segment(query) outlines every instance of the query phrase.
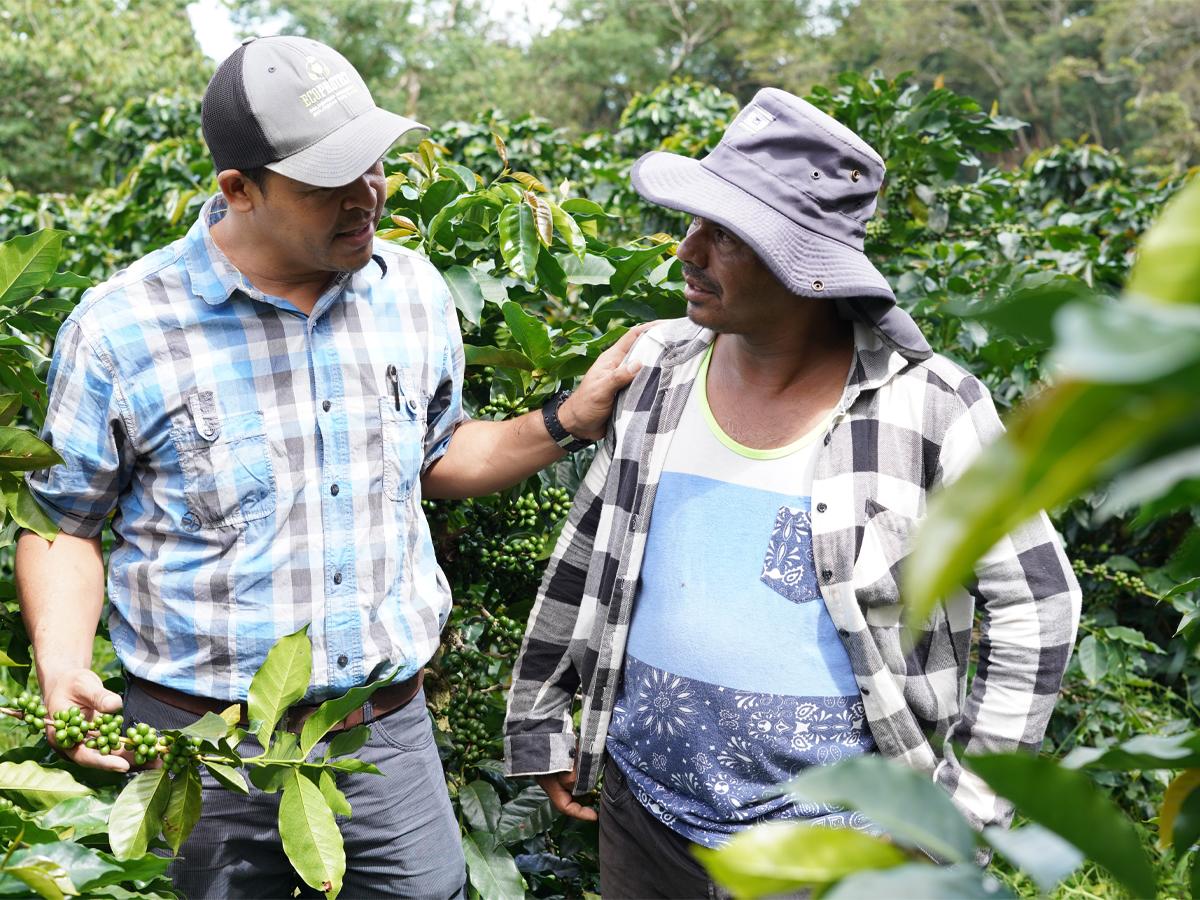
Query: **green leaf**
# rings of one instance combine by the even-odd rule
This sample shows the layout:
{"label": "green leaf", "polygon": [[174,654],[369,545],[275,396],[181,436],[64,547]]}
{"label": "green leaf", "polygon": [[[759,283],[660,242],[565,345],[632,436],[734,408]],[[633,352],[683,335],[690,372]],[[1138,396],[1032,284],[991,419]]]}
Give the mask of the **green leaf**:
{"label": "green leaf", "polygon": [[73,841],[64,840],[16,851],[10,859],[8,868],[24,865],[28,861],[39,859],[50,860],[68,873],[75,887],[83,891],[96,884],[116,881],[123,872],[123,866],[112,857]]}
{"label": "green leaf", "polygon": [[534,213],[531,207],[523,200],[510,204],[501,213],[498,225],[501,255],[509,269],[518,277],[527,281],[532,281],[541,244],[537,234]]}
{"label": "green leaf", "polygon": [[1159,654],[1165,654],[1165,649],[1147,639],[1143,633],[1133,628],[1126,626],[1111,626],[1103,629],[1105,636],[1111,640],[1121,642],[1142,650]]}
{"label": "green leaf", "polygon": [[[14,805],[0,811],[0,837],[11,840],[19,837],[22,842],[29,844],[37,844],[54,843],[72,836],[71,828],[63,828],[61,832],[41,825],[33,813]],[[107,828],[107,821],[102,827]]]}
{"label": "green leaf", "polygon": [[1031,877],[1042,890],[1048,894],[1083,862],[1084,856],[1076,847],[1053,832],[1036,824],[1029,824],[1020,828],[1010,829],[987,825],[983,833],[985,840],[1020,870]]}
{"label": "green leaf", "polygon": [[864,898],[920,898],[924,900],[1005,900],[1014,896],[994,878],[971,865],[944,867],[914,863],[882,871],[872,871],[848,876],[823,896],[821,900],[860,900]]}
{"label": "green leaf", "polygon": [[18,762],[0,762],[0,794],[18,800],[35,809],[48,809],[67,799],[92,794],[91,789],[79,783],[66,771],[55,769],[47,769],[32,761]]}
{"label": "green leaf", "polygon": [[62,250],[62,244],[67,232],[53,230],[42,230],[31,234],[18,236],[0,245],[0,306],[10,306],[22,303],[38,294],[54,276]]}
{"label": "green leaf", "polygon": [[299,742],[301,757],[305,757],[328,732],[348,715],[360,707],[379,689],[391,683],[392,679],[388,678],[367,685],[351,688],[341,697],[325,701],[304,721]]}
{"label": "green leaf", "polygon": [[492,346],[481,346],[464,344],[465,364],[469,366],[491,366],[518,369],[524,371],[532,371],[537,367],[526,355],[515,350],[502,349]]}
{"label": "green leaf", "polygon": [[227,736],[232,726],[224,717],[212,712],[207,712],[201,718],[180,730],[180,734],[194,738],[198,740],[211,742],[214,746],[223,738]]}
{"label": "green leaf", "polygon": [[252,679],[248,696],[248,718],[262,747],[269,746],[270,736],[282,714],[306,692],[311,678],[312,650],[306,627],[281,639],[271,648],[262,666]]}
{"label": "green leaf", "polygon": [[58,533],[57,524],[48,517],[23,480],[16,488],[15,499],[7,494],[5,498],[8,511],[18,526],[29,530],[48,540],[52,540]]}
{"label": "green leaf", "polygon": [[[1177,856],[1188,853],[1200,837],[1200,770],[1191,770],[1176,778],[1174,784],[1178,783],[1177,794],[1183,794],[1176,811],[1168,823],[1165,815],[1160,818],[1160,829],[1169,831]],[[1164,811],[1167,804],[1164,800]]]}
{"label": "green leaf", "polygon": [[542,788],[536,785],[523,790],[514,798],[504,805],[495,832],[496,839],[502,843],[510,843],[525,840],[547,830],[556,818],[552,804]]}
{"label": "green leaf", "polygon": [[63,837],[76,839],[107,831],[112,801],[107,801],[93,795],[73,797],[54,806],[40,816],[40,823],[47,828],[54,829]]}
{"label": "green leaf", "polygon": [[377,766],[359,759],[351,758],[343,758],[334,760],[324,764],[327,768],[348,773],[381,775],[382,773]]}
{"label": "green leaf", "polygon": [[1051,387],[1010,419],[1009,431],[984,450],[966,473],[930,499],[927,517],[915,535],[912,551],[902,571],[906,621],[919,624],[927,620],[935,604],[970,578],[976,561],[1005,535],[1043,509],[1052,508],[1076,495],[1113,470],[1123,453],[1157,435],[1195,406],[1187,392],[1150,394],[1123,386],[1095,385],[1074,382]]}
{"label": "green leaf", "polygon": [[636,281],[658,265],[671,246],[666,243],[661,243],[648,248],[619,248],[606,252],[605,257],[614,265],[614,272],[610,279],[610,285],[614,293],[618,295],[624,294]]}
{"label": "green leaf", "polygon": [[337,787],[335,777],[331,771],[323,770],[319,773],[318,786],[329,807],[335,815],[351,816],[352,809],[344,793]]}
{"label": "green leaf", "polygon": [[[548,201],[532,191],[526,191],[523,198],[534,214],[534,220],[535,230],[539,240],[543,246],[549,247],[553,239],[553,218]],[[539,254],[539,259],[545,256],[547,254]]]}
{"label": "green leaf", "polygon": [[163,817],[171,792],[171,784],[165,767],[141,772],[134,776],[118,797],[111,810],[109,822],[109,838],[115,858],[125,860],[142,856],[146,853],[150,841],[157,837],[162,828]]}
{"label": "green leaf", "polygon": [[1193,179],[1173,199],[1139,243],[1138,256],[1129,278],[1127,292],[1134,298],[1155,303],[1176,304],[1200,304],[1200,184],[1200,180]]}
{"label": "green leaf", "polygon": [[189,766],[172,781],[170,795],[163,816],[163,835],[173,852],[177,853],[199,820],[201,812],[202,800],[201,782],[193,768]]}
{"label": "green leaf", "polygon": [[279,764],[258,764],[249,767],[249,779],[254,786],[264,793],[276,793],[282,789],[289,774],[296,767]]}
{"label": "green leaf", "polygon": [[99,886],[114,885],[124,881],[149,882],[162,875],[170,865],[170,859],[150,853],[135,859],[120,861],[105,853],[99,855],[107,862],[120,866],[120,871],[107,873],[96,881],[87,885],[90,893]]}
{"label": "green leaf", "polygon": [[1193,731],[1167,736],[1145,734],[1108,748],[1076,747],[1062,761],[1063,767],[1123,771],[1146,769],[1179,769],[1200,767],[1200,733]]}
{"label": "green leaf", "polygon": [[22,397],[18,394],[8,393],[10,394],[0,394],[0,425],[10,425],[19,413],[23,405]]}
{"label": "green leaf", "polygon": [[296,770],[285,781],[279,808],[279,828],[284,851],[298,874],[311,887],[321,891],[331,898],[336,896],[341,889],[346,863],[343,841],[332,811],[318,787]]}
{"label": "green leaf", "polygon": [[[429,223],[426,235],[431,244],[437,241],[438,235],[452,218],[465,212],[474,207],[486,202],[487,198],[481,195],[473,194],[466,194],[440,208]],[[444,245],[452,248],[456,242],[452,239],[449,244]]]}
{"label": "green leaf", "polygon": [[972,860],[976,845],[975,833],[950,800],[948,794],[926,775],[876,755],[866,755],[851,758],[836,765],[812,767],[785,786],[794,798],[825,804],[842,805],[854,808],[885,830],[899,843],[921,849],[945,860],[959,862]]}
{"label": "green leaf", "polygon": [[560,205],[562,209],[573,216],[595,218],[608,218],[608,213],[599,203],[583,198],[573,198],[565,201]]}
{"label": "green leaf", "polygon": [[1077,647],[1077,655],[1081,669],[1090,685],[1097,685],[1108,671],[1109,662],[1108,651],[1105,646],[1097,641],[1093,635],[1086,635]]}
{"label": "green leaf", "polygon": [[59,900],[65,896],[77,896],[78,892],[66,871],[54,861],[36,856],[30,856],[23,863],[3,868],[4,873],[17,878],[31,888],[38,896],[51,900]]}
{"label": "green leaf", "polygon": [[560,261],[569,284],[582,285],[608,285],[616,268],[608,260],[601,256],[589,253],[584,255],[582,259],[577,259],[573,256],[563,256]]}
{"label": "green leaf", "polygon": [[204,764],[212,776],[225,788],[241,794],[249,795],[249,790],[244,775],[237,769],[225,764],[205,760]]}
{"label": "green leaf", "polygon": [[367,725],[360,725],[350,729],[340,732],[331,740],[326,753],[328,759],[355,753],[365,745],[371,736],[371,728]]}
{"label": "green leaf", "polygon": [[502,304],[502,313],[512,335],[524,353],[539,367],[544,367],[551,355],[551,341],[545,322],[535,316],[526,313],[520,305],[512,301]]}
{"label": "green leaf", "polygon": [[495,789],[490,783],[480,780],[476,780],[465,786],[459,793],[459,801],[463,814],[472,828],[476,831],[491,833],[496,832],[501,813],[501,800]]}
{"label": "green leaf", "polygon": [[907,859],[901,850],[881,839],[850,829],[831,829],[800,823],[767,823],[738,833],[721,849],[696,848],[693,852],[717,882],[740,897],[755,897],[836,882],[847,875],[867,869],[885,869],[900,865]]}
{"label": "green leaf", "polygon": [[456,307],[471,324],[478,325],[484,304],[484,296],[470,268],[463,266],[453,266],[442,272]]}
{"label": "green leaf", "polygon": [[1031,820],[1051,830],[1084,852],[1088,858],[1105,868],[1135,896],[1155,896],[1156,878],[1134,826],[1103,792],[1082,772],[1060,766],[1052,760],[1019,753],[967,757],[966,765],[981,777],[1001,796],[1013,802],[1017,810]]}
{"label": "green leaf", "polygon": [[462,844],[471,884],[484,900],[518,900],[525,897],[525,886],[524,881],[510,853],[502,846],[496,846],[490,835],[470,834],[462,835]]}
{"label": "green leaf", "polygon": [[587,245],[585,237],[575,220],[559,204],[549,203],[554,228],[562,237],[564,242],[575,258],[581,262],[585,259]]}
{"label": "green leaf", "polygon": [[29,471],[48,467],[62,462],[61,457],[50,446],[34,435],[24,429],[12,426],[0,426],[0,471]]}

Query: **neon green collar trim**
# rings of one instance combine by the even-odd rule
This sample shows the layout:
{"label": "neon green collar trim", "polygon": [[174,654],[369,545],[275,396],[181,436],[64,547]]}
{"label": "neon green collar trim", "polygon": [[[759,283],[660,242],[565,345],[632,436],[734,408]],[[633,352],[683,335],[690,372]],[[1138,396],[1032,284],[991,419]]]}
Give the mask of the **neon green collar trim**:
{"label": "neon green collar trim", "polygon": [[810,444],[828,427],[833,411],[813,429],[795,441],[782,447],[769,449],[757,449],[746,446],[736,441],[723,430],[713,415],[707,396],[707,379],[711,357],[715,343],[715,339],[705,350],[698,376],[699,400],[703,416],[713,435],[719,442],[731,451],[748,459],[761,460],[770,460],[782,458],[797,452]]}

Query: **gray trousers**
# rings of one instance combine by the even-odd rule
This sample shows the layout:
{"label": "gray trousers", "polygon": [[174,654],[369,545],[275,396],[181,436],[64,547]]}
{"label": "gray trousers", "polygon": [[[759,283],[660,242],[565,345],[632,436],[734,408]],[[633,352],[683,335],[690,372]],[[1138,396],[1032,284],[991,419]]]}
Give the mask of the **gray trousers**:
{"label": "gray trousers", "polygon": [[[337,787],[345,793],[354,814],[349,818],[338,816],[347,854],[347,869],[340,898],[399,897],[439,900],[462,896],[466,878],[458,824],[452,810],[422,691],[404,707],[370,723],[371,739],[355,756],[378,766],[384,775],[338,774]],[[322,896],[301,884],[284,855],[278,829],[279,794],[265,794],[251,786],[249,797],[224,790],[206,772],[203,776],[203,816],[168,871],[178,891],[188,898],[291,898],[298,887],[302,896]],[[127,722],[145,722],[159,728],[182,728],[199,717],[155,700],[134,686],[126,694],[124,714]],[[245,757],[260,752],[259,744],[250,737],[239,748]],[[312,756],[323,757],[329,738],[315,746]]]}

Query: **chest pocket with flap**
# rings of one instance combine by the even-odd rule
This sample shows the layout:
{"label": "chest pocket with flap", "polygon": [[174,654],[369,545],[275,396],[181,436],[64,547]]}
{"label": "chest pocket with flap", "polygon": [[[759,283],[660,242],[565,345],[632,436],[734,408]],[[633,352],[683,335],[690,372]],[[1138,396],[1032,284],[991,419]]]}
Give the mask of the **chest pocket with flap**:
{"label": "chest pocket with flap", "polygon": [[273,514],[276,503],[276,487],[263,412],[257,410],[227,415],[222,412],[213,391],[201,390],[188,395],[185,412],[176,417],[171,433],[184,476],[188,510],[181,519],[184,529],[190,531],[211,528],[238,527]]}

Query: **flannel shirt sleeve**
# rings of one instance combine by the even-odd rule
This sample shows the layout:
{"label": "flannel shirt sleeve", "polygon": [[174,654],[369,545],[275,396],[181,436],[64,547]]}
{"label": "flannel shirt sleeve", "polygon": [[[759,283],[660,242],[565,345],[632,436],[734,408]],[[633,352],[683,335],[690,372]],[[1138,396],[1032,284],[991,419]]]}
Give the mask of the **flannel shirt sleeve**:
{"label": "flannel shirt sleeve", "polygon": [[433,272],[431,276],[435,281],[443,336],[438,384],[428,404],[422,473],[426,471],[446,453],[454,430],[467,418],[463,410],[462,393],[465,363],[464,349],[455,306],[449,291],[439,273]]}
{"label": "flannel shirt sleeve", "polygon": [[[982,613],[978,666],[960,719],[949,729],[934,780],[943,786],[977,829],[989,824],[1007,825],[1012,819],[1012,805],[997,796],[979,777],[963,768],[959,753],[1005,752],[1021,749],[1036,753],[1040,748],[1073,646],[1080,615],[1081,591],[1058,536],[1045,512],[1040,512],[997,543],[976,566],[976,583],[970,588]],[[947,430],[941,449],[939,480],[948,484],[969,467],[983,447],[1000,437],[1004,430],[986,387],[971,377],[958,390],[966,409]]]}
{"label": "flannel shirt sleeve", "polygon": [[91,345],[77,322],[69,318],[58,332],[48,379],[48,409],[41,437],[55,449],[63,461],[49,468],[27,473],[26,482],[34,498],[63,533],[85,538],[97,537],[132,477],[134,462],[132,414],[122,392],[110,359]]}
{"label": "flannel shirt sleeve", "polygon": [[531,775],[572,770],[574,765],[576,739],[573,718],[574,699],[581,682],[582,653],[591,632],[596,600],[586,596],[586,582],[593,555],[605,488],[615,444],[613,427],[600,445],[576,496],[543,578],[514,670],[505,723],[505,771],[511,775]]}

